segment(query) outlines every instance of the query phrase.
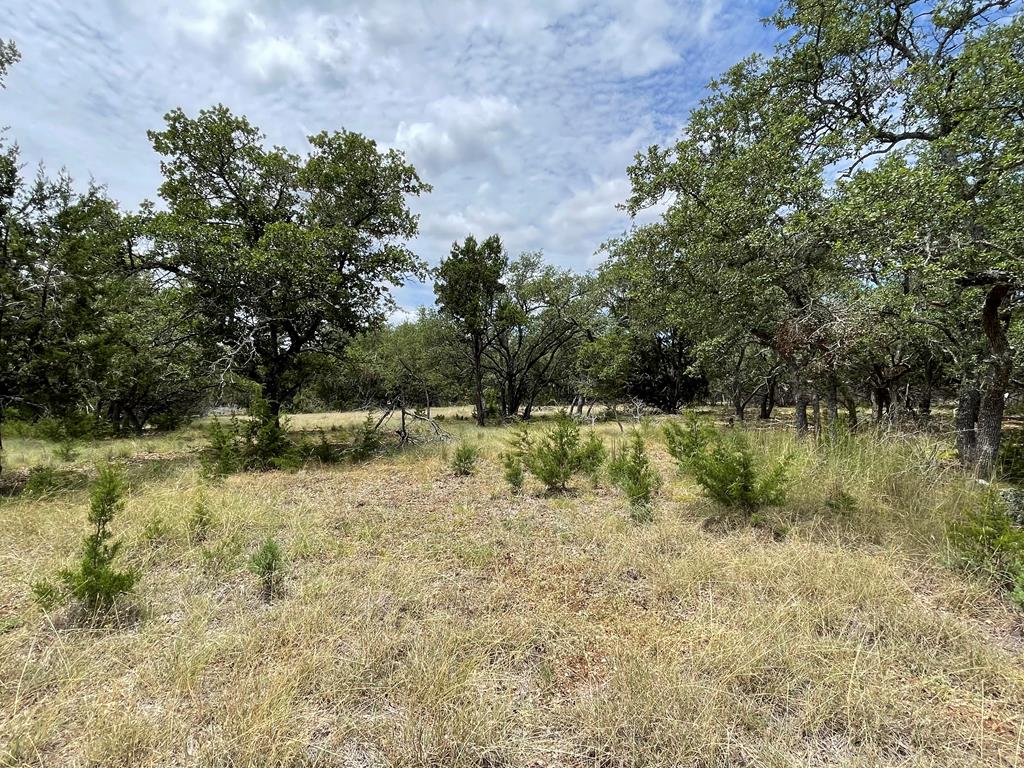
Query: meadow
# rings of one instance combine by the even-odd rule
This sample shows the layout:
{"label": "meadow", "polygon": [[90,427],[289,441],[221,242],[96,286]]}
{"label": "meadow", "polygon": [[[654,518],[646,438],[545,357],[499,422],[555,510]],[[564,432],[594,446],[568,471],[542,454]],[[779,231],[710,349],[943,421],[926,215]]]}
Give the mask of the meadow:
{"label": "meadow", "polygon": [[[65,609],[40,610],[30,586],[73,560],[83,534],[88,496],[83,484],[0,499],[0,763],[5,765],[144,766],[963,766],[1020,764],[1024,714],[1021,613],[983,578],[951,567],[946,523],[978,502],[982,487],[962,474],[939,437],[862,434],[804,442],[779,429],[748,430],[757,456],[793,455],[788,501],[751,525],[731,524],[666,453],[658,419],[640,424],[652,462],[665,480],[647,524],[633,522],[622,494],[602,476],[575,478],[566,493],[549,493],[532,479],[514,496],[503,479],[499,460],[511,430],[479,427],[443,410],[445,428],[480,450],[472,474],[458,477],[451,468],[453,444],[428,443],[357,462],[208,478],[199,461],[206,440],[201,425],[171,435],[93,442],[62,463],[47,442],[18,437],[7,441],[8,475],[47,461],[85,473],[100,460],[126,464],[131,489],[113,530],[124,543],[119,559],[143,575],[134,592],[103,625],[73,621]],[[280,590],[267,602],[245,562],[267,536],[280,543],[286,564]],[[362,413],[294,416],[290,428],[340,434],[363,420]],[[198,538],[190,521],[198,504],[210,510],[209,530]],[[623,438],[618,425],[593,426],[609,447]]]}

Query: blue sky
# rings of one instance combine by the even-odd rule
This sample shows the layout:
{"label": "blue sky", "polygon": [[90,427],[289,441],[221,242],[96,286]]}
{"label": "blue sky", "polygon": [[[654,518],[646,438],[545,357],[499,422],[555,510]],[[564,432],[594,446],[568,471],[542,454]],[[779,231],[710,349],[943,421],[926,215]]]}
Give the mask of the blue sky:
{"label": "blue sky", "polygon": [[[515,2],[347,2],[268,0],[7,0],[0,9],[0,38],[14,38],[24,57],[9,74],[7,91],[0,93],[0,124],[7,124],[27,163],[67,168],[83,185],[91,176],[130,208],[155,195],[160,181],[158,161],[144,133],[161,125],[165,111],[178,105],[190,113],[219,102],[248,117],[276,143],[301,152],[308,134],[345,127],[405,151],[435,192],[414,204],[422,222],[414,250],[434,265],[464,235],[500,233],[510,252],[541,249],[552,262],[582,270],[596,267],[598,245],[631,224],[615,207],[629,194],[625,170],[636,151],[676,137],[708,80],[750,52],[770,50],[776,34],[759,23],[773,8],[764,2],[713,0],[519,0]],[[398,303],[407,309],[433,301],[429,286],[409,285],[397,292]]]}

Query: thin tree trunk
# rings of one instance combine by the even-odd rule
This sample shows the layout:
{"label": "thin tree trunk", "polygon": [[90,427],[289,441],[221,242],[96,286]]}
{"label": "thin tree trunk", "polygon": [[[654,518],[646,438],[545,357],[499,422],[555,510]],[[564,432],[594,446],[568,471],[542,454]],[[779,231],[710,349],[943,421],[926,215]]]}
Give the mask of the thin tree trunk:
{"label": "thin tree trunk", "polygon": [[804,389],[804,386],[797,376],[794,386],[795,414],[795,428],[798,436],[803,436],[807,434],[808,430],[808,415],[807,410],[809,402],[809,398]]}
{"label": "thin tree trunk", "polygon": [[891,403],[891,395],[888,387],[884,386],[872,386],[871,397],[873,410],[872,414],[874,422],[877,424],[881,422]]}
{"label": "thin tree trunk", "polygon": [[820,393],[815,392],[812,403],[812,411],[815,435],[820,436],[822,429],[821,420]]}
{"label": "thin tree trunk", "polygon": [[480,348],[480,341],[474,338],[474,359],[473,363],[474,371],[474,382],[476,405],[476,410],[477,424],[481,427],[485,426],[484,402],[482,372],[482,351]]}
{"label": "thin tree trunk", "polygon": [[854,398],[847,395],[845,398],[845,403],[847,410],[849,422],[849,428],[851,431],[855,431],[858,425],[858,417],[857,402]]}
{"label": "thin tree trunk", "polygon": [[839,422],[838,415],[838,385],[834,376],[830,378],[827,393],[827,415],[829,432],[834,438],[838,433]]}

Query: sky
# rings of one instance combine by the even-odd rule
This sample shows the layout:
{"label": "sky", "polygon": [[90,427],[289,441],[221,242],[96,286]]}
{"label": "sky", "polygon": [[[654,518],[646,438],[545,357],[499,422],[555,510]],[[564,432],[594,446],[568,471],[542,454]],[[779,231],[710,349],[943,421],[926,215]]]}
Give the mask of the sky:
{"label": "sky", "polygon": [[[449,1],[187,0],[4,0],[0,9],[0,38],[14,39],[22,54],[0,96],[0,123],[19,144],[25,164],[67,169],[83,186],[91,177],[129,208],[156,197],[162,176],[145,131],[161,128],[166,111],[181,106],[189,115],[219,102],[248,117],[274,143],[302,153],[309,134],[346,128],[403,151],[434,191],[412,203],[421,219],[413,250],[433,266],[464,236],[500,234],[510,254],[541,249],[549,262],[583,271],[598,266],[600,244],[634,224],[616,206],[628,197],[627,168],[636,152],[677,138],[709,81],[747,54],[770,51],[778,35],[759,21],[774,9],[769,0],[537,0]],[[400,315],[433,301],[430,286],[411,282],[396,292]]]}

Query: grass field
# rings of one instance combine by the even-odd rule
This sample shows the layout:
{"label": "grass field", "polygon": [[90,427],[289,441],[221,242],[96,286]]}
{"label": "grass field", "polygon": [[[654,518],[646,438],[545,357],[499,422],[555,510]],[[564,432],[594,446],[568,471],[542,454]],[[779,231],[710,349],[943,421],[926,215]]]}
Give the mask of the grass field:
{"label": "grass field", "polygon": [[[164,468],[134,475],[128,504],[114,526],[124,543],[122,559],[144,573],[133,601],[110,626],[84,627],[34,605],[29,586],[72,560],[85,529],[86,491],[0,499],[0,764],[50,766],[532,766],[1014,766],[1024,763],[1024,647],[1021,617],[988,583],[948,568],[945,521],[976,502],[979,490],[948,462],[948,447],[931,438],[850,437],[835,445],[797,442],[786,433],[765,430],[751,438],[762,455],[795,455],[790,500],[760,527],[709,525],[718,510],[675,468],[654,425],[647,425],[648,447],[665,480],[651,524],[632,523],[621,493],[601,481],[577,480],[570,494],[550,495],[529,482],[524,496],[510,496],[497,459],[508,432],[478,428],[448,412],[443,425],[482,449],[476,474],[457,478],[447,466],[450,449],[430,444],[360,463],[205,479],[199,468],[203,431],[85,445],[71,465],[85,469],[106,457]],[[265,604],[245,560],[268,535],[280,541],[289,563],[282,594]],[[8,440],[7,462],[16,469],[54,460],[48,443]],[[186,523],[200,498],[213,510],[214,524],[206,541],[190,541]],[[361,423],[363,414],[295,416],[291,427],[303,430]],[[621,433],[614,423],[596,427],[610,445]],[[853,501],[839,510],[828,502],[841,492]]]}

